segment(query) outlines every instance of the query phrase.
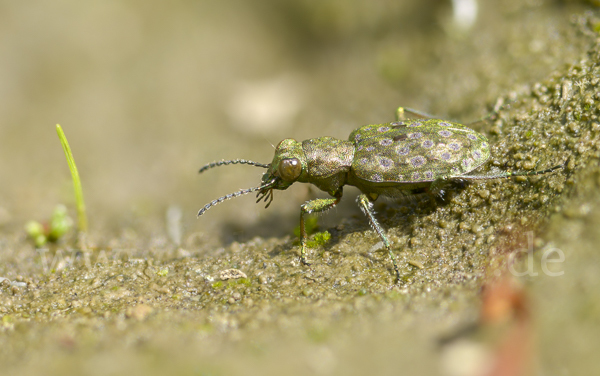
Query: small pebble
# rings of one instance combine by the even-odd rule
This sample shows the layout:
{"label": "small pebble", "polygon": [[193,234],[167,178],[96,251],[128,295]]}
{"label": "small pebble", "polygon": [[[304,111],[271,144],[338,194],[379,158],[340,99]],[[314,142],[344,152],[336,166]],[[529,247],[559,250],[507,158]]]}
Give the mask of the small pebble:
{"label": "small pebble", "polygon": [[0,277],[0,288],[6,288],[10,287],[11,283],[9,279],[2,277]]}
{"label": "small pebble", "polygon": [[580,127],[578,123],[576,122],[572,122],[568,124],[568,129],[573,133],[578,133],[580,129]]}
{"label": "small pebble", "polygon": [[235,279],[243,278],[247,278],[247,275],[241,271],[237,269],[228,269],[220,272],[220,279],[224,281],[224,280]]}
{"label": "small pebble", "polygon": [[473,224],[471,227],[471,231],[476,234],[477,234],[484,230],[483,229],[482,226],[481,226],[477,224]]}
{"label": "small pebble", "polygon": [[522,168],[526,170],[533,170],[535,167],[535,163],[532,161],[526,161],[522,163]]}

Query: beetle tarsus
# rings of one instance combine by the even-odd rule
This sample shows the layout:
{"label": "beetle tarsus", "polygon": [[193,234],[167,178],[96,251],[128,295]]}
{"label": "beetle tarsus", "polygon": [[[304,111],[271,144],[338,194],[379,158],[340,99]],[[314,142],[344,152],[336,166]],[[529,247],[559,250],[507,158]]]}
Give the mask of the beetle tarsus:
{"label": "beetle tarsus", "polygon": [[357,197],[357,201],[361,209],[368,219],[372,228],[374,229],[381,239],[388,252],[391,261],[394,269],[396,279],[395,280],[395,284],[399,284],[401,282],[399,268],[397,264],[396,258],[391,248],[391,245],[385,234],[384,230],[375,217],[375,213],[373,209],[373,203],[369,197],[365,194],[362,194]]}

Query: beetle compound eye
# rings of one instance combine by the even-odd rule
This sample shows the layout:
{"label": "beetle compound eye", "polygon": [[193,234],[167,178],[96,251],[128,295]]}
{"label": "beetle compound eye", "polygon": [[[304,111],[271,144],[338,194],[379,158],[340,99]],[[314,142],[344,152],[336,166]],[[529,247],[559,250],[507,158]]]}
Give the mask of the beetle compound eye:
{"label": "beetle compound eye", "polygon": [[292,158],[290,159],[285,159],[280,162],[278,169],[279,175],[283,180],[288,181],[293,181],[297,179],[301,174],[302,168],[300,161],[296,158]]}

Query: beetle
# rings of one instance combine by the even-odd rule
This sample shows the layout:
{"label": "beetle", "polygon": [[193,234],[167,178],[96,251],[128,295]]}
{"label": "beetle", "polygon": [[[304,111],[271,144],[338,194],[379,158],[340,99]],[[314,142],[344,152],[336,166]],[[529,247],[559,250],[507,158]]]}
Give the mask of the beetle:
{"label": "beetle", "polygon": [[308,201],[301,205],[300,222],[300,245],[301,260],[304,265],[310,265],[306,257],[307,236],[304,218],[306,214],[326,211],[336,206],[341,201],[344,185],[356,186],[362,192],[357,198],[357,203],[384,244],[395,272],[396,283],[400,282],[400,274],[396,259],[384,230],[375,217],[373,203],[380,195],[393,198],[425,191],[438,196],[446,184],[455,181],[464,181],[494,179],[545,174],[561,168],[564,164],[537,171],[498,172],[485,175],[470,174],[490,158],[490,146],[486,137],[464,125],[431,117],[421,112],[400,107],[397,111],[397,121],[389,123],[363,126],[353,131],[347,141],[329,137],[320,137],[299,142],[290,138],[282,140],[276,148],[272,163],[264,164],[243,159],[226,160],[210,163],[199,169],[200,173],[215,167],[233,164],[246,164],[268,169],[262,177],[260,186],[242,190],[221,197],[205,205],[198,213],[198,217],[214,206],[224,201],[257,191],[257,203],[264,199],[267,208],[273,200],[273,190],[285,190],[296,182],[309,183],[328,193],[333,198],[320,198]]}

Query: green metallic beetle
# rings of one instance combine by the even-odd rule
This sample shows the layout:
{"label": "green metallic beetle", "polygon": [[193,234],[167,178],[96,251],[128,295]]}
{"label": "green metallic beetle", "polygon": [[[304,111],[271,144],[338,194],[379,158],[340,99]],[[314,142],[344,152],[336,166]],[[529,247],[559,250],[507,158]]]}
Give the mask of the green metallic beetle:
{"label": "green metallic beetle", "polygon": [[372,227],[378,234],[387,250],[395,271],[396,283],[401,279],[394,253],[382,227],[375,218],[373,203],[379,196],[398,197],[425,190],[432,194],[438,194],[446,184],[452,181],[492,179],[544,174],[563,167],[559,165],[544,170],[515,172],[501,172],[488,175],[469,175],[490,158],[490,147],[486,137],[463,125],[430,117],[422,113],[400,107],[397,111],[397,121],[385,124],[363,126],[353,131],[347,141],[329,137],[320,137],[299,142],[293,139],[285,139],[276,147],[274,159],[269,165],[240,159],[214,162],[201,168],[199,173],[218,166],[232,164],[247,164],[267,168],[259,187],[242,190],[219,198],[207,204],[197,213],[199,217],[213,206],[229,199],[257,191],[257,203],[264,199],[267,208],[273,200],[273,189],[284,190],[296,182],[309,183],[330,194],[333,198],[311,200],[301,205],[300,227],[301,241],[301,262],[309,266],[306,257],[307,236],[303,216],[308,213],[323,212],[336,206],[341,201],[344,185],[356,186],[362,193],[357,198],[357,203],[368,219]]}

